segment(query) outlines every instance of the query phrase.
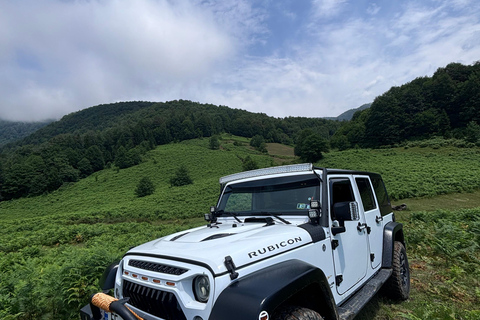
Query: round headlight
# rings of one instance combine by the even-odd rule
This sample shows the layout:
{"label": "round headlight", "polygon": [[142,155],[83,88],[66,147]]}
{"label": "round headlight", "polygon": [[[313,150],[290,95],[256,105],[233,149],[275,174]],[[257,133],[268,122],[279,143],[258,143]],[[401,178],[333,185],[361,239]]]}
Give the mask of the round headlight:
{"label": "round headlight", "polygon": [[193,282],[193,289],[195,296],[196,300],[204,303],[208,301],[210,290],[210,285],[208,277],[204,275],[202,275],[196,277]]}

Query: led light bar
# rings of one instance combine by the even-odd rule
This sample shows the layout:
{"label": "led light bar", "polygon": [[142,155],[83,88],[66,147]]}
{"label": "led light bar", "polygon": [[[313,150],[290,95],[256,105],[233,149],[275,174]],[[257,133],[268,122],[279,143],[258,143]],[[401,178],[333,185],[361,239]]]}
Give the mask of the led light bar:
{"label": "led light bar", "polygon": [[249,178],[262,176],[266,175],[286,173],[299,172],[307,172],[313,170],[313,164],[309,163],[303,163],[305,164],[300,164],[280,166],[260,169],[242,172],[230,175],[223,177],[221,177],[219,181],[221,185],[225,184],[232,181]]}

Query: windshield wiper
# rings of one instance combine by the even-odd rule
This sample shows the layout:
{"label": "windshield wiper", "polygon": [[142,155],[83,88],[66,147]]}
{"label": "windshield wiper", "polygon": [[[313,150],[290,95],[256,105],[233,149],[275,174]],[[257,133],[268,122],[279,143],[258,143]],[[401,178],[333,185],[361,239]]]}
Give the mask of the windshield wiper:
{"label": "windshield wiper", "polygon": [[273,215],[273,216],[282,222],[286,224],[291,224],[290,222],[284,219],[277,215]]}
{"label": "windshield wiper", "polygon": [[262,215],[267,215],[272,216],[276,218],[282,222],[286,224],[291,224],[290,222],[284,219],[278,215],[276,215],[270,212],[261,212],[257,214]]}
{"label": "windshield wiper", "polygon": [[228,214],[232,216],[236,219],[237,222],[242,223],[243,223],[238,217],[236,213],[234,212],[227,212],[223,210],[219,210],[221,211],[218,211],[218,213],[223,214]]}

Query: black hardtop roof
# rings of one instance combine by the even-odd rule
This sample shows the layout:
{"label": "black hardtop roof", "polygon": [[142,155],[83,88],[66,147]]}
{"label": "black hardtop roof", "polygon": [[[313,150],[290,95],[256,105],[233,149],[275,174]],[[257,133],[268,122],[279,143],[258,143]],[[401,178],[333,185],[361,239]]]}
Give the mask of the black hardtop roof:
{"label": "black hardtop roof", "polygon": [[353,170],[341,169],[330,168],[314,167],[314,169],[321,170],[325,170],[327,174],[354,174],[361,175],[376,176],[380,176],[380,174],[372,172],[364,171]]}

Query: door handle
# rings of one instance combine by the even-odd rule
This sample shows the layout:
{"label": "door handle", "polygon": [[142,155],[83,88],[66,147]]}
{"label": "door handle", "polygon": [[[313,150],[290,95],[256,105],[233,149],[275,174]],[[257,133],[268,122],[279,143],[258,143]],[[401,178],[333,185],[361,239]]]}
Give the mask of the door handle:
{"label": "door handle", "polygon": [[357,226],[357,230],[360,232],[367,228],[367,224],[365,223],[361,223],[359,222]]}
{"label": "door handle", "polygon": [[381,216],[376,216],[375,220],[377,224],[381,223],[383,221],[383,217]]}

